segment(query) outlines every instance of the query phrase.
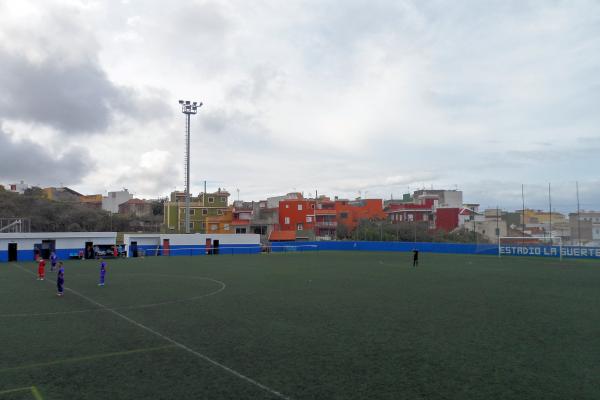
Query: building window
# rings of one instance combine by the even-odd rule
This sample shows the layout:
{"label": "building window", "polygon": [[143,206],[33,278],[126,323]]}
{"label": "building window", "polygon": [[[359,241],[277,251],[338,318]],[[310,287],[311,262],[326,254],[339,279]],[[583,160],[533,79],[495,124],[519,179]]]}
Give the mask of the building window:
{"label": "building window", "polygon": [[340,214],[340,218],[345,219],[348,217],[348,213],[346,212],[341,212]]}
{"label": "building window", "polygon": [[413,221],[414,219],[414,217],[412,213],[410,213],[406,216],[408,217],[407,220],[409,221]]}
{"label": "building window", "polygon": [[311,204],[311,209],[314,209],[315,208],[315,204]]}
{"label": "building window", "polygon": [[225,203],[227,199],[225,198],[227,197],[221,196],[220,199],[221,203]]}
{"label": "building window", "polygon": [[290,219],[289,217],[285,217],[284,220],[284,224],[290,224]]}
{"label": "building window", "polygon": [[215,231],[218,230],[218,224],[211,224],[211,231]]}
{"label": "building window", "polygon": [[311,223],[313,218],[312,216],[306,216],[306,221],[307,223]]}
{"label": "building window", "polygon": [[208,202],[210,203],[214,203],[214,199],[215,201],[214,197],[208,197]]}
{"label": "building window", "polygon": [[297,225],[297,229],[298,231],[302,231],[303,229],[303,224],[299,223]]}
{"label": "building window", "polygon": [[221,209],[217,210],[217,215],[223,215],[223,210],[219,210]]}
{"label": "building window", "polygon": [[302,204],[298,204],[298,209],[299,211],[303,210],[303,205]]}
{"label": "building window", "polygon": [[195,209],[190,209],[190,215],[195,215]]}
{"label": "building window", "polygon": [[202,215],[208,215],[208,210],[206,209],[202,209]]}
{"label": "building window", "polygon": [[288,209],[289,208],[289,204],[285,204],[285,208]]}
{"label": "building window", "polygon": [[229,231],[230,227],[229,228],[229,224],[224,224],[224,229],[225,231]]}

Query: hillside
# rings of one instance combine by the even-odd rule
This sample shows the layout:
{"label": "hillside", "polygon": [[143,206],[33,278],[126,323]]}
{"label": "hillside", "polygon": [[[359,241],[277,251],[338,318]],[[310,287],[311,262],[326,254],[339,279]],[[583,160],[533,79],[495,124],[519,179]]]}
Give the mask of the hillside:
{"label": "hillside", "polygon": [[162,215],[155,215],[145,218],[138,218],[134,216],[114,214],[76,202],[61,202],[48,200],[43,197],[40,189],[34,188],[21,195],[4,190],[0,190],[0,218],[26,218],[31,221],[31,232],[68,232],[91,231],[159,231],[162,220]]}

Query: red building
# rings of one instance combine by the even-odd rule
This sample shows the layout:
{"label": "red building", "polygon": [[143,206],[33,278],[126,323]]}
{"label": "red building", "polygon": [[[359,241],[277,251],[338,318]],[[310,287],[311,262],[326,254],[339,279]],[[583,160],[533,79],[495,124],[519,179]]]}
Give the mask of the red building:
{"label": "red building", "polygon": [[459,214],[461,210],[460,208],[437,208],[435,211],[435,223],[436,229],[445,231],[449,232],[455,229],[459,226]]}
{"label": "red building", "polygon": [[443,230],[449,232],[453,230],[459,226],[461,208],[455,207],[438,207],[439,200],[436,194],[430,195],[422,196],[413,203],[390,204],[385,211],[390,222],[395,223],[427,222],[430,229]]}
{"label": "red building", "polygon": [[410,222],[428,222],[431,228],[433,228],[435,219],[434,210],[434,199],[432,198],[422,199],[419,203],[390,204],[384,212],[388,215],[388,219],[393,223]]}

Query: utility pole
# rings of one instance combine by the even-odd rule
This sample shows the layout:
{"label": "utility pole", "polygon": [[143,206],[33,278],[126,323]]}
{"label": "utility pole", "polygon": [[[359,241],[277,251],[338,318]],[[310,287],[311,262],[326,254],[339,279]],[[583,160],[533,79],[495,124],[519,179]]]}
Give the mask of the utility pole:
{"label": "utility pole", "polygon": [[524,184],[522,184],[522,246],[524,246],[525,230],[525,210],[524,191]]}
{"label": "utility pole", "polygon": [[581,232],[580,207],[579,192],[578,187],[578,183],[576,180],[576,186],[577,206],[577,219],[578,239],[578,246],[581,246]]}
{"label": "utility pole", "polygon": [[552,247],[553,243],[552,226],[552,210],[551,191],[551,183],[549,183],[548,186],[549,209],[549,224],[550,244]]}

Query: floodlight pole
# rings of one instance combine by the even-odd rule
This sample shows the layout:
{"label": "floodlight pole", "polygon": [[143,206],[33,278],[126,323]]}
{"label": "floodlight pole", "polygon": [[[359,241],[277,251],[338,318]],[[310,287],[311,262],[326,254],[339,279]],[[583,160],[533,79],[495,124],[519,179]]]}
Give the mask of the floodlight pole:
{"label": "floodlight pole", "polygon": [[204,104],[201,102],[194,102],[179,100],[179,103],[182,107],[182,113],[186,114],[186,137],[185,166],[185,233],[190,234],[190,115],[197,113],[197,109]]}

